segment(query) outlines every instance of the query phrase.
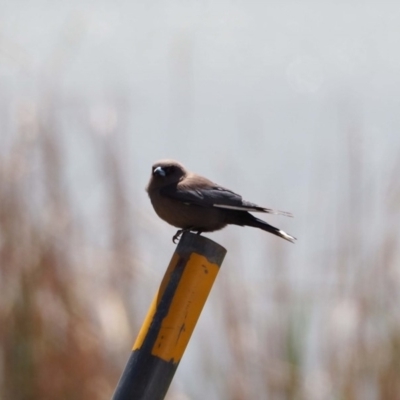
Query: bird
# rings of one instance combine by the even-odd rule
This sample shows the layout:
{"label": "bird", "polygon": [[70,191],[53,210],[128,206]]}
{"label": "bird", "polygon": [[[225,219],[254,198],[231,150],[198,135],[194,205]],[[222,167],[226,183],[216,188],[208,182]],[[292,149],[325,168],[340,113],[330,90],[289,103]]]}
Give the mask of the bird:
{"label": "bird", "polygon": [[292,213],[262,207],[242,199],[240,195],[211,181],[204,177],[188,171],[182,164],[177,161],[169,159],[165,159],[156,162],[152,165],[151,176],[146,189],[153,207],[157,215],[172,226],[180,228],[172,238],[174,244],[178,240],[183,232],[190,231],[198,234],[220,230],[230,224],[241,226],[249,226],[261,229],[293,243],[295,242],[296,238],[258,218],[252,215],[251,212],[258,212],[292,217]]}

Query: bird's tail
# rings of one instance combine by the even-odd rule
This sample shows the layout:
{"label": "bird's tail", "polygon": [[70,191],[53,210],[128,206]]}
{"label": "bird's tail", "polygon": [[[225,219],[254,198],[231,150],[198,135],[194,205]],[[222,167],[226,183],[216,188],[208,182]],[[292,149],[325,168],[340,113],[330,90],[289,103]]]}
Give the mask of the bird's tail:
{"label": "bird's tail", "polygon": [[241,212],[235,215],[234,215],[232,219],[229,223],[244,226],[249,226],[258,228],[273,234],[286,240],[292,243],[295,243],[296,238],[262,220],[255,217],[251,214]]}

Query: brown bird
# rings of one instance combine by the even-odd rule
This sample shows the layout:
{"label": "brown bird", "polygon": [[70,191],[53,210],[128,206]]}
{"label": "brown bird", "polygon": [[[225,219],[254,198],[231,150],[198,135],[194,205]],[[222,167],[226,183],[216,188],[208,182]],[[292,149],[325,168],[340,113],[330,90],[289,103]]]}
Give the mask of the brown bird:
{"label": "brown bird", "polygon": [[162,160],[155,163],[152,167],[152,174],[148,185],[146,189],[154,209],[160,218],[174,226],[180,228],[173,237],[174,243],[184,231],[193,231],[199,233],[219,230],[230,224],[260,228],[293,243],[296,238],[273,226],[253,216],[250,212],[260,212],[292,216],[290,213],[268,209],[246,201],[239,195],[203,177],[188,171],[179,162],[172,160]]}

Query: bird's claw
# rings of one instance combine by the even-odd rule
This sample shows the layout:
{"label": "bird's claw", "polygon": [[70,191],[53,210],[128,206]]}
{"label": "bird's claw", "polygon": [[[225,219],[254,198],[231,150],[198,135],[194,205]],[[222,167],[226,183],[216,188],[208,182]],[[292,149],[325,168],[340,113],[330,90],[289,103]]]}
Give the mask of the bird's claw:
{"label": "bird's claw", "polygon": [[173,236],[172,240],[175,245],[176,243],[176,242],[180,237],[182,234],[184,230],[178,230],[174,236]]}
{"label": "bird's claw", "polygon": [[[178,230],[174,236],[173,236],[172,240],[175,245],[176,243],[176,242],[181,236],[184,232],[190,232],[196,229],[193,228],[195,227],[188,227],[190,228],[186,228]],[[197,234],[201,234],[202,232],[203,231],[198,231]]]}

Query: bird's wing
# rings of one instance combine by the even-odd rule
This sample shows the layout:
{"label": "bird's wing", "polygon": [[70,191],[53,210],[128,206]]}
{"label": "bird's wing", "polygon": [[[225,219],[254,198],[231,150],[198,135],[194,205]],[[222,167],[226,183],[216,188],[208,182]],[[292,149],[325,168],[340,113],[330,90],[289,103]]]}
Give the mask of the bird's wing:
{"label": "bird's wing", "polygon": [[262,212],[281,215],[292,216],[290,213],[261,207],[253,203],[243,200],[241,196],[225,188],[215,184],[205,179],[206,178],[200,179],[196,178],[195,180],[189,180],[187,179],[177,185],[170,185],[163,188],[160,192],[161,195],[180,201],[187,204],[192,204],[204,207],[215,207],[224,209],[255,212]]}

